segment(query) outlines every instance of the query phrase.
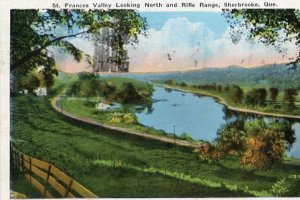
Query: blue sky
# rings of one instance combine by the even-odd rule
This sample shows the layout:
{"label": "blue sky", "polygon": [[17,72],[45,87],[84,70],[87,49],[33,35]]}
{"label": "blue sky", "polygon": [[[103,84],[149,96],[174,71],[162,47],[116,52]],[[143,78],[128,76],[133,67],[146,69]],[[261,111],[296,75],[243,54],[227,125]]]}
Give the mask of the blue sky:
{"label": "blue sky", "polygon": [[[149,72],[172,71],[180,71],[193,70],[211,67],[224,67],[232,65],[237,65],[245,67],[250,67],[268,64],[287,62],[287,56],[284,60],[281,55],[276,51],[274,47],[266,47],[262,44],[252,41],[246,40],[244,32],[237,36],[241,40],[236,44],[232,43],[229,26],[221,12],[141,12],[141,16],[146,17],[149,28],[147,37],[139,36],[139,44],[133,46],[129,45],[127,47],[131,72]],[[93,55],[94,51],[94,45],[92,41],[88,41],[78,38],[69,40],[75,45],[86,53]],[[83,70],[85,65],[82,63],[76,63],[64,54],[64,58],[57,64],[66,70],[71,69],[70,66],[77,71]],[[288,55],[294,56],[296,51],[293,45],[287,43],[286,48],[289,50]]]}
{"label": "blue sky", "polygon": [[221,15],[223,13],[219,12],[141,12],[142,16],[147,18],[149,28],[153,28],[157,30],[160,30],[163,26],[166,21],[171,18],[182,17],[186,17],[189,21],[194,23],[198,22],[202,22],[203,23],[210,29],[215,33],[215,37],[221,37],[221,36],[225,31],[228,26],[228,24],[226,21],[225,17]]}

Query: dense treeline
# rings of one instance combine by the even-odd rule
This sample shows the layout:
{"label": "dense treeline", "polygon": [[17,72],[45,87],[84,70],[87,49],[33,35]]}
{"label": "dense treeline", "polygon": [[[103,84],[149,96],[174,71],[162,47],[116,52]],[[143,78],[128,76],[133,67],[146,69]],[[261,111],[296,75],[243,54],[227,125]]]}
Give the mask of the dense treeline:
{"label": "dense treeline", "polygon": [[194,71],[182,72],[173,72],[162,74],[164,75],[153,74],[135,75],[144,80],[154,80],[158,81],[162,80],[165,81],[170,79],[179,82],[184,82],[188,84],[211,84],[216,83],[222,85],[231,84],[235,84],[244,87],[267,87],[265,88],[276,87],[282,90],[293,87],[300,90],[300,67],[294,70],[289,70],[291,66],[284,64],[275,64],[271,65],[265,65],[260,67],[246,68],[236,66],[232,66],[223,68],[207,68],[199,70]]}
{"label": "dense treeline", "polygon": [[[170,86],[190,87],[196,89],[203,90],[219,94],[232,104],[239,106],[244,106],[252,108],[259,108],[264,109],[279,110],[290,113],[297,114],[299,110],[296,105],[296,98],[299,93],[299,90],[294,88],[288,88],[281,90],[276,87],[271,87],[267,89],[265,88],[254,88],[245,90],[239,86],[234,84],[230,84],[222,85],[214,83],[209,84],[189,85],[187,83],[183,82],[178,83],[174,80],[169,79],[163,82]],[[282,94],[280,98],[279,97],[280,91]]]}
{"label": "dense treeline", "polygon": [[152,86],[147,83],[129,79],[123,78],[100,78],[100,76],[88,73],[80,73],[78,76],[78,80],[70,84],[66,92],[67,96],[86,97],[88,101],[90,97],[102,97],[108,100],[128,104],[142,104],[151,102],[151,98],[153,90]]}

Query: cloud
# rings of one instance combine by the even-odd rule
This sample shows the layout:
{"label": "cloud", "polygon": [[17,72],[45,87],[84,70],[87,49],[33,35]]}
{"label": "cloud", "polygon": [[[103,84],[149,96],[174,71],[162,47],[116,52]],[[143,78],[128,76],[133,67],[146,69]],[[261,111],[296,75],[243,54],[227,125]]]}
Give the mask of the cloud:
{"label": "cloud", "polygon": [[[231,65],[239,65],[247,67],[256,66],[271,63],[287,62],[289,57],[283,58],[272,46],[267,47],[262,44],[247,40],[244,35],[240,35],[240,41],[236,44],[232,43],[229,26],[221,38],[215,38],[213,32],[204,24],[200,22],[194,23],[190,22],[186,17],[178,17],[167,20],[161,30],[150,29],[148,38],[141,37],[139,43],[136,48],[129,46],[128,49],[130,60],[130,70],[137,72],[160,71],[170,71],[191,70],[206,67],[223,67]],[[296,54],[296,47],[292,44],[287,44],[288,55],[292,56]],[[168,54],[170,55],[171,59],[169,59]]]}
{"label": "cloud", "polygon": [[128,52],[130,60],[130,71],[161,71],[184,70],[188,68],[193,68],[195,65],[195,60],[206,59],[210,55],[209,42],[213,40],[215,34],[201,22],[193,23],[186,18],[182,17],[168,19],[161,30],[150,29],[149,32],[148,37],[139,37],[139,43],[136,48],[128,46]]}
{"label": "cloud", "polygon": [[[56,62],[56,68],[62,71],[73,73],[84,71],[89,71],[92,69],[88,68],[88,64],[84,61],[80,62],[75,61],[73,57],[73,56],[70,55],[63,52],[60,48],[56,47],[51,47],[50,49],[54,54]],[[92,41],[86,38],[80,37],[78,38],[74,38],[67,40],[70,42],[79,49],[81,50],[86,54],[93,56],[94,52],[94,46]]]}
{"label": "cloud", "polygon": [[[248,41],[244,35],[240,35],[240,41],[236,44],[232,43],[229,26],[225,31],[221,37],[216,38],[214,32],[207,27],[203,22],[191,22],[185,17],[169,18],[160,30],[150,29],[147,37],[140,36],[138,44],[134,46],[128,45],[127,47],[130,64],[130,72],[149,72],[172,71],[177,71],[192,70],[207,67],[225,67],[231,65],[237,65],[249,67],[278,62],[279,63],[288,62],[288,58],[296,55],[296,48],[294,44],[290,43],[284,45],[288,50],[286,59],[277,52],[273,46],[267,47],[262,44],[252,41]],[[64,54],[59,55],[56,50],[57,66],[62,70],[70,72],[77,72],[82,70],[87,71],[86,63],[77,63],[71,57]],[[86,53],[93,55],[94,49],[93,42],[83,38],[76,38],[69,41]]]}

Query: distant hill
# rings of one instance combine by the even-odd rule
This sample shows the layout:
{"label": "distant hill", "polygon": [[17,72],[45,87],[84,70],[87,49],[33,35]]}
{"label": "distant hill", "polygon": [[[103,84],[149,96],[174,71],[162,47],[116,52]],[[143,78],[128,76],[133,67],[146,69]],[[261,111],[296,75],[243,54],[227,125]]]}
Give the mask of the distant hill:
{"label": "distant hill", "polygon": [[281,88],[294,87],[300,88],[300,65],[295,69],[290,69],[290,67],[285,64],[278,64],[276,65],[272,64],[258,67],[246,68],[238,66],[231,66],[223,68],[205,68],[200,70],[184,72],[175,72],[156,74],[121,74],[124,76],[143,80],[152,81],[172,79],[178,82],[183,82],[195,84],[209,83],[228,84],[238,84],[246,87],[251,85],[251,87],[256,86],[268,87],[273,86]]}

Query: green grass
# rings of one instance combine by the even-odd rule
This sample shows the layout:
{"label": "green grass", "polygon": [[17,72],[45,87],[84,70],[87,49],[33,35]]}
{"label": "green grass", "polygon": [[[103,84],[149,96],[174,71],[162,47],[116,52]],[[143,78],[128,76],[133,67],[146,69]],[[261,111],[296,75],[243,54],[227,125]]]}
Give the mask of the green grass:
{"label": "green grass", "polygon": [[23,194],[25,194],[27,198],[40,198],[41,196],[40,192],[33,186],[30,184],[28,184],[28,181],[23,174],[19,173],[13,169],[11,169],[12,173],[11,174],[11,182],[12,182],[10,190]]}
{"label": "green grass", "polygon": [[131,108],[128,108],[130,107],[114,109],[115,110],[102,111],[96,110],[96,101],[94,101],[91,98],[89,104],[94,106],[88,106],[86,105],[87,103],[86,99],[82,98],[64,98],[59,101],[59,106],[68,112],[81,116],[93,119],[99,122],[110,125],[126,128],[144,133],[155,135],[159,135],[168,136],[174,138],[173,134],[169,134],[161,130],[157,130],[151,127],[144,126],[138,123],[131,124],[121,123],[114,123],[110,121],[110,120],[114,114],[114,113],[125,114],[131,114]]}
{"label": "green grass", "polygon": [[[229,157],[223,160],[218,164],[208,164],[199,161],[196,154],[192,153],[193,149],[175,146],[161,142],[130,135],[123,133],[101,129],[68,119],[53,110],[48,99],[35,97],[31,98],[21,96],[14,99],[12,118],[12,136],[14,145],[23,152],[39,159],[44,160],[53,164],[95,193],[100,197],[204,197],[249,196],[256,195],[269,196],[268,192],[274,182],[291,174],[300,174],[300,167],[289,163],[279,164],[266,171],[248,171],[240,168],[239,161],[233,157]],[[11,185],[17,184],[14,180]]]}

